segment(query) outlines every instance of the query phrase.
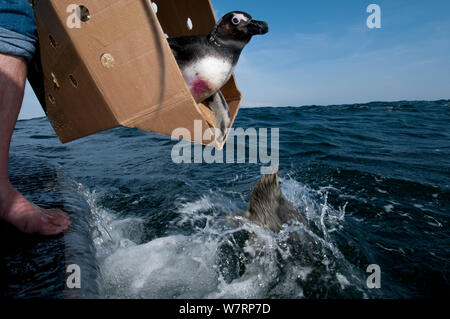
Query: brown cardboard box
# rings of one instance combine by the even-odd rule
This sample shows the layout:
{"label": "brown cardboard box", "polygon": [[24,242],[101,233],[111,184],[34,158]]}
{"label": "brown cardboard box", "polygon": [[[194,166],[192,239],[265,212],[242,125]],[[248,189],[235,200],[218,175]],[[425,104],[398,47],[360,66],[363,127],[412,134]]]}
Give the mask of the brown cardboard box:
{"label": "brown cardboard box", "polygon": [[[34,0],[34,8],[37,21],[40,44],[39,54],[30,69],[29,79],[55,131],[63,143],[118,126],[133,127],[170,136],[174,129],[182,127],[189,130],[193,141],[209,145],[213,140],[204,140],[194,134],[194,120],[201,121],[203,132],[214,126],[214,116],[208,107],[194,102],[164,35],[172,37],[209,33],[215,24],[215,17],[209,0],[154,0],[157,6],[157,15],[149,0],[83,0],[76,3],[84,7],[80,28],[74,28],[73,12],[69,10],[73,0]],[[233,125],[241,100],[241,94],[233,78],[221,89],[229,105]],[[188,26],[188,18],[192,23],[192,31]],[[224,145],[216,145],[219,149]]]}

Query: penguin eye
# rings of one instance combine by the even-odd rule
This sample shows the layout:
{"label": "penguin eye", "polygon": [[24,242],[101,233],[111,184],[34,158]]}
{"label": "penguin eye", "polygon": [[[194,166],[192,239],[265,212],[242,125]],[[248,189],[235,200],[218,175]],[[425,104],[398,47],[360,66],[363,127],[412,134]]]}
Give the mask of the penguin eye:
{"label": "penguin eye", "polygon": [[234,25],[238,25],[241,21],[240,18],[239,18],[235,16],[235,17],[232,18],[232,22]]}

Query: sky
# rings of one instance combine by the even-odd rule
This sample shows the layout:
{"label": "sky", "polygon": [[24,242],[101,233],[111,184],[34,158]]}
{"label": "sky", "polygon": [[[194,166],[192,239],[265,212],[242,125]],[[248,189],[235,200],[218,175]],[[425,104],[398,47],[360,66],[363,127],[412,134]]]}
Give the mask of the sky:
{"label": "sky", "polygon": [[[273,106],[330,105],[360,103],[376,101],[424,100],[450,99],[450,1],[446,0],[307,0],[287,0],[279,1],[257,0],[211,0],[217,17],[234,10],[249,12],[254,19],[267,21],[271,29],[268,34],[255,37],[244,50],[235,72],[239,88],[243,94],[243,107]],[[31,89],[27,86],[20,120],[44,115]],[[368,29],[366,21],[370,15],[366,8],[371,4],[377,4],[381,9],[381,29]]]}

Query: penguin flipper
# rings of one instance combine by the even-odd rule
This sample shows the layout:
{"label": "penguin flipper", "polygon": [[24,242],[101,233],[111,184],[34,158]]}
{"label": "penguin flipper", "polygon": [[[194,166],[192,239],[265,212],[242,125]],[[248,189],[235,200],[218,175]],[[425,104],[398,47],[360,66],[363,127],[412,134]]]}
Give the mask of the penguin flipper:
{"label": "penguin flipper", "polygon": [[189,63],[195,60],[198,53],[198,46],[204,45],[207,41],[206,36],[181,36],[183,37],[169,38],[167,39],[168,43],[175,58],[180,66],[185,65],[183,64]]}
{"label": "penguin flipper", "polygon": [[230,115],[229,106],[220,90],[213,95],[204,101],[203,103],[207,106],[213,111],[215,119],[216,128],[218,128],[216,135],[216,140],[221,143],[225,140],[231,122]]}
{"label": "penguin flipper", "polygon": [[174,56],[177,61],[178,61],[180,53],[183,49],[183,47],[181,43],[175,38],[171,38],[167,39],[167,40]]}

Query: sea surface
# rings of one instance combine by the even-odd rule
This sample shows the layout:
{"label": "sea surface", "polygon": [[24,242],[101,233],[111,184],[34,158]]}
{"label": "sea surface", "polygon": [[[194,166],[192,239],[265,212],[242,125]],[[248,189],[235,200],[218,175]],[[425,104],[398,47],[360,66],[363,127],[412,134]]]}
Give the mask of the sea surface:
{"label": "sea surface", "polygon": [[[284,195],[308,220],[309,228],[296,224],[287,225],[280,233],[274,233],[235,217],[236,212],[246,210],[252,189],[261,176],[261,164],[248,163],[222,164],[175,164],[170,157],[176,142],[167,137],[128,128],[113,129],[65,145],[61,145],[46,118],[18,121],[12,142],[10,169],[12,183],[31,200],[44,207],[59,207],[67,211],[73,221],[70,229],[63,235],[51,238],[22,235],[4,223],[0,225],[0,296],[14,298],[377,298],[449,297],[450,293],[450,101],[376,102],[368,104],[241,109],[234,127],[279,128],[279,174]],[[66,286],[67,266],[78,264],[81,270],[81,289],[71,289]],[[293,233],[312,236],[318,244],[304,248],[300,255],[289,240]],[[369,289],[367,267],[374,264],[381,268],[380,288]]]}

